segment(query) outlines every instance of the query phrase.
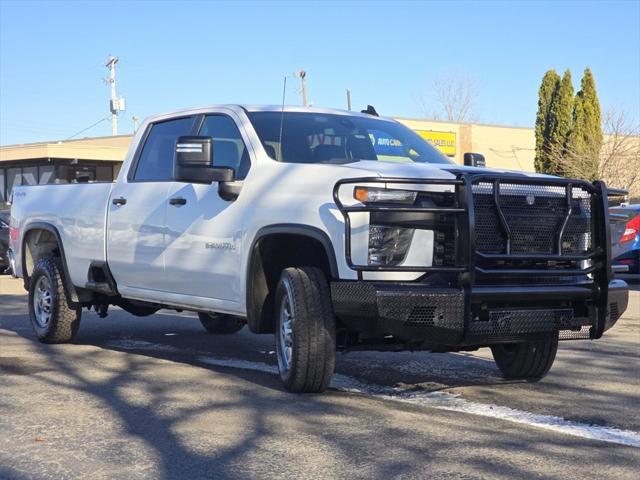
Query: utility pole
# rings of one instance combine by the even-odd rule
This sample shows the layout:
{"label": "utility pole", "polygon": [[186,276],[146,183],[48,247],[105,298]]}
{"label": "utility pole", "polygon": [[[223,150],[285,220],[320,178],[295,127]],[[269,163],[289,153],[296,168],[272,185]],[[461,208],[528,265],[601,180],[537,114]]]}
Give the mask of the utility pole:
{"label": "utility pole", "polygon": [[118,98],[116,91],[115,66],[118,61],[117,57],[110,56],[105,65],[109,70],[109,77],[107,82],[110,86],[110,106],[112,129],[112,135],[118,135],[118,111],[125,111],[125,105],[124,98]]}
{"label": "utility pole", "polygon": [[139,119],[139,117],[135,115],[132,116],[133,126],[133,132],[135,135],[135,131],[136,133],[138,127],[137,123]]}
{"label": "utility pole", "polygon": [[301,92],[302,96],[303,106],[306,107],[308,106],[307,98],[306,83],[306,73],[303,69],[298,74],[301,80]]}
{"label": "utility pole", "polygon": [[347,108],[350,112],[352,108],[351,97],[351,93],[350,89],[348,89],[346,90],[347,102]]}

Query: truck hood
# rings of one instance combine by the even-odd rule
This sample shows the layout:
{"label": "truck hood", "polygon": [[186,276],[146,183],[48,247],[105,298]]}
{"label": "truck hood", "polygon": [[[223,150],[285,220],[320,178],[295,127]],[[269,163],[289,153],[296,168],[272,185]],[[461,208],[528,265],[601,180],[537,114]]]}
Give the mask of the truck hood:
{"label": "truck hood", "polygon": [[553,178],[548,175],[539,174],[532,172],[526,172],[514,170],[473,167],[469,167],[456,164],[401,163],[376,161],[360,161],[352,163],[340,165],[341,168],[346,168],[359,171],[359,175],[366,176],[366,175],[386,177],[424,178],[449,179],[455,178],[455,173],[460,171],[474,173],[513,173],[523,175],[528,177],[547,178]]}

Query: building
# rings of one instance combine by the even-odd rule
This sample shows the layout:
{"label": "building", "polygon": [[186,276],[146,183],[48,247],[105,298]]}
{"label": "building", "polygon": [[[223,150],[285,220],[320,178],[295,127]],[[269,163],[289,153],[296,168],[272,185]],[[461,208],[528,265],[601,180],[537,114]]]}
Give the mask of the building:
{"label": "building", "polygon": [[535,171],[534,165],[535,149],[535,134],[532,128],[492,125],[473,123],[461,123],[394,117],[400,122],[411,128],[458,163],[463,164],[463,153],[470,152],[480,153],[485,156],[487,166],[496,168],[529,171]]}
{"label": "building", "polygon": [[111,181],[117,176],[131,139],[130,135],[124,135],[63,141],[4,146],[0,148],[0,208],[5,204],[14,185],[30,185],[52,183],[65,183],[83,181]]}

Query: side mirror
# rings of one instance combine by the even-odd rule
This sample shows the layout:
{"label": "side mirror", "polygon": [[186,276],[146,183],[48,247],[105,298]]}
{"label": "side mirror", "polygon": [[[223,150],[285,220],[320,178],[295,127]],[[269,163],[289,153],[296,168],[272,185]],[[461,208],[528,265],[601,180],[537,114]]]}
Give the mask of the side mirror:
{"label": "side mirror", "polygon": [[478,153],[469,153],[464,153],[463,159],[465,166],[484,167],[486,166],[485,160],[484,156]]}
{"label": "side mirror", "polygon": [[235,179],[235,169],[228,167],[213,167],[213,153],[214,147],[212,137],[196,136],[182,136],[177,139],[175,151],[176,155],[175,159],[174,176],[175,180],[180,182],[209,184],[213,182],[233,182]]}

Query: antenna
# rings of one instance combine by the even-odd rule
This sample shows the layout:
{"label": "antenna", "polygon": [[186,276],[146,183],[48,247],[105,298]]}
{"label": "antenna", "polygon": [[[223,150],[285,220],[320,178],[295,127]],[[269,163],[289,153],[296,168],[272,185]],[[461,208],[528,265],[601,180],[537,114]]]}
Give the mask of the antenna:
{"label": "antenna", "polygon": [[281,117],[280,124],[279,139],[280,161],[284,160],[283,159],[283,153],[282,144],[283,130],[284,112],[286,93],[286,88],[287,76],[284,77],[283,88],[282,102],[281,111]]}

